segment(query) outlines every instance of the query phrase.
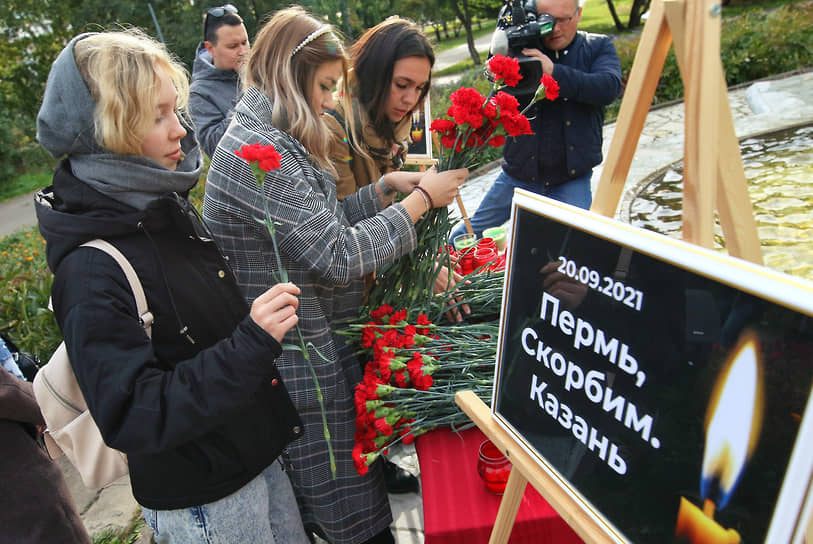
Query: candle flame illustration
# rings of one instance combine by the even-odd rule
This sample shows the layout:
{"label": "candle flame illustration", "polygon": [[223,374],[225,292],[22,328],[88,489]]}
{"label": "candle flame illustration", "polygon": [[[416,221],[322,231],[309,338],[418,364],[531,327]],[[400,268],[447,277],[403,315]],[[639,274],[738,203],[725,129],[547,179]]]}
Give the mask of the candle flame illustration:
{"label": "candle flame illustration", "polygon": [[[727,503],[746,464],[756,445],[761,427],[763,408],[763,391],[759,345],[755,334],[746,331],[741,337],[727,365],[720,374],[710,402],[706,420],[706,441],[702,466],[701,497],[715,501],[718,508],[723,508]],[[715,481],[719,489],[719,497],[709,497],[714,491],[713,485]]]}

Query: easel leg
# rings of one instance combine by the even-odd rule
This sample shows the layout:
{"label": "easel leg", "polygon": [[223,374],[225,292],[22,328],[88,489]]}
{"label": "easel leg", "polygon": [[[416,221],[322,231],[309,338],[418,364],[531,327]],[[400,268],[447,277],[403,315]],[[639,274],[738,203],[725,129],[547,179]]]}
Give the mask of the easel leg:
{"label": "easel leg", "polygon": [[719,167],[717,179],[717,209],[727,248],[729,254],[760,265],[763,265],[763,257],[747,181],[744,170],[740,149],[728,100],[721,67],[720,76],[723,82],[721,89],[721,105],[726,106],[720,108],[720,136]]}
{"label": "easel leg", "polygon": [[[729,254],[759,264],[763,264],[762,253],[745,175],[738,141],[730,108],[722,66],[720,62],[717,69],[719,101],[718,106],[719,147],[716,192],[716,203],[720,221]],[[685,43],[685,15],[683,0],[668,0],[664,2],[667,21],[675,37],[674,44],[677,61],[684,81],[687,79],[688,70],[687,49]]]}
{"label": "easel leg", "polygon": [[672,35],[665,20],[663,2],[655,0],[651,5],[650,16],[645,24],[629,77],[616,124],[615,130],[591,207],[591,211],[610,217],[615,215],[646,118],[653,100],[655,92],[672,40]]}
{"label": "easel leg", "polygon": [[718,121],[720,89],[720,12],[712,9],[712,0],[686,0],[686,18],[693,23],[686,26],[685,43],[687,66],[683,73],[689,76],[685,81],[685,140],[683,218],[682,236],[684,240],[708,248],[713,247],[713,236],[716,184],[719,162],[719,130]]}
{"label": "easel leg", "polygon": [[509,477],[500,505],[492,532],[489,540],[489,544],[504,544],[508,542],[527,484],[527,480],[522,475],[519,470],[512,470]]}
{"label": "easel leg", "polygon": [[459,192],[456,197],[456,202],[461,213],[465,224],[467,233],[473,234],[473,229],[471,223]]}

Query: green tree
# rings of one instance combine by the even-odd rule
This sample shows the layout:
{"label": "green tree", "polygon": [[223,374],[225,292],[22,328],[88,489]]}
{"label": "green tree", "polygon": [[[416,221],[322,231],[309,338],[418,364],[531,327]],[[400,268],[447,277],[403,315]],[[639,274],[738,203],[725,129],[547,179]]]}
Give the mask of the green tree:
{"label": "green tree", "polygon": [[352,40],[354,34],[353,23],[352,6],[356,4],[351,0],[315,0],[311,8],[314,14],[319,14],[327,18],[328,22],[342,31],[348,41]]}
{"label": "green tree", "polygon": [[51,64],[67,40],[70,33],[70,13],[73,3],[48,0],[41,2],[21,0],[7,0],[0,4],[0,62],[0,150],[0,183],[7,181],[27,167],[29,161],[34,165],[41,162],[46,167],[50,168],[46,153],[40,149],[35,140],[35,121]]}
{"label": "green tree", "polygon": [[435,20],[437,10],[435,6],[422,0],[403,0],[400,5],[399,15],[403,17],[411,19],[421,26],[425,27]]}
{"label": "green tree", "polygon": [[630,9],[628,22],[625,28],[617,13],[613,0],[606,0],[607,5],[617,30],[622,31],[626,29],[631,30],[641,25],[641,16],[649,9],[652,0],[632,0],[632,4]]}
{"label": "green tree", "polygon": [[[35,121],[51,64],[64,46],[75,35],[82,32],[138,27],[150,35],[164,40],[167,48],[191,70],[197,45],[203,38],[202,22],[204,9],[219,2],[198,5],[185,0],[151,0],[145,3],[119,0],[5,0],[0,5],[0,95],[0,183],[26,168],[34,169],[41,164],[50,169],[46,156],[35,142]],[[283,0],[233,1],[245,21],[250,37],[254,36],[260,24],[269,13],[288,4]]]}
{"label": "green tree", "polygon": [[475,47],[472,29],[472,11],[469,6],[469,0],[445,0],[445,3],[450,7],[461,24],[465,32],[468,50],[471,58],[476,67],[482,63],[480,56]]}

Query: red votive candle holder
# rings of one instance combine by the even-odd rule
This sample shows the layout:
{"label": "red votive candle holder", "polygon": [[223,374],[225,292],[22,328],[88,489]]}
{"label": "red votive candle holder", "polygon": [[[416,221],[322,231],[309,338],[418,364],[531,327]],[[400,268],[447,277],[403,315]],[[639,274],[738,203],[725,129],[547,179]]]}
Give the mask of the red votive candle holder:
{"label": "red votive candle holder", "polygon": [[497,251],[497,245],[493,238],[485,237],[478,241],[477,247],[482,248],[493,248]]}
{"label": "red votive candle holder", "polygon": [[496,248],[488,247],[478,247],[474,250],[473,259],[473,268],[477,269],[494,261],[497,259],[497,252]]}
{"label": "red votive candle holder", "polygon": [[461,270],[464,275],[471,273],[475,268],[474,248],[466,248],[458,252],[459,257],[458,264],[460,266]]}
{"label": "red votive candle holder", "polygon": [[488,490],[497,495],[502,495],[505,489],[510,474],[511,464],[509,461],[502,453],[490,440],[486,440],[479,446],[479,456],[477,466],[479,476],[484,482]]}

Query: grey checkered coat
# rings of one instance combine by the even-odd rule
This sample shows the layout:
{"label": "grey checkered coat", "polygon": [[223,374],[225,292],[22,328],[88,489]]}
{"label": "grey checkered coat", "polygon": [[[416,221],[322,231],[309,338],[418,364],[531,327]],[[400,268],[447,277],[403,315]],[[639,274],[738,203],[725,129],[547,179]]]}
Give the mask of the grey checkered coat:
{"label": "grey checkered coat", "polygon": [[[302,353],[288,349],[276,362],[305,426],[305,437],[292,443],[283,454],[306,526],[316,523],[332,544],[363,542],[386,528],[392,519],[380,466],[361,478],[352,463],[354,424],[353,386],[362,378],[359,364],[331,331],[334,321],[357,315],[366,274],[416,248],[416,232],[405,209],[397,204],[382,210],[372,184],[338,203],[334,179],[309,160],[307,151],[294,139],[271,125],[272,102],[261,91],[250,87],[237,107],[234,119],[214,153],[209,170],[204,206],[204,217],[229,261],[249,302],[275,283],[278,272],[271,240],[265,226],[255,219],[264,216],[264,205],[276,224],[276,237],[283,265],[291,281],[300,287],[299,323],[306,342],[313,342],[325,359],[311,349],[309,354],[323,393],[332,443],[338,467],[338,480],[332,480],[315,387]],[[282,157],[280,170],[270,172],[260,188],[248,164],[233,153],[243,145],[252,143],[273,144]],[[292,332],[284,342],[299,344]]]}

